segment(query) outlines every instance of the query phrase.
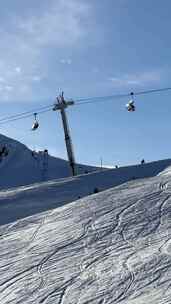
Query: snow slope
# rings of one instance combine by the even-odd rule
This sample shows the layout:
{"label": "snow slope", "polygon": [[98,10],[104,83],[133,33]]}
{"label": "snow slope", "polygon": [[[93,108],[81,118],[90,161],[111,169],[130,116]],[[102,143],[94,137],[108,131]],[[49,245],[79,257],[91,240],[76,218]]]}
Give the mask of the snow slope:
{"label": "snow slope", "polygon": [[[32,151],[24,145],[17,141],[7,137],[3,135],[0,135],[0,151],[3,146],[7,147],[8,151],[9,151],[8,156],[2,158],[0,164],[0,189],[11,187],[20,186],[51,179],[62,178],[70,176],[70,170],[67,161],[47,155],[43,153],[36,153],[32,156]],[[79,165],[78,164],[77,169],[78,173],[83,173],[88,170],[89,172],[97,170],[99,168],[91,166]]]}
{"label": "snow slope", "polygon": [[[171,304],[171,298],[171,169],[167,170],[155,177],[134,180],[94,195],[74,201],[79,195],[84,196],[96,184],[107,188],[112,181],[112,170],[63,180],[44,183],[0,192],[0,249],[0,304],[34,303],[45,304],[110,304],[114,303],[131,304]],[[161,167],[161,162],[150,165],[154,167]],[[107,183],[107,175],[110,171],[110,175]],[[14,221],[17,217],[19,221]]]}
{"label": "snow slope", "polygon": [[[30,150],[24,145],[14,140],[0,134],[0,151],[4,145],[7,148],[9,152],[7,156],[2,158],[0,164],[0,190],[15,187],[27,185],[44,181],[66,178],[70,176],[70,170],[67,161],[57,158],[51,156],[47,156],[43,153],[36,153],[32,157],[32,151]],[[116,169],[104,169],[100,172],[101,168],[77,164],[77,170],[78,174],[83,174],[86,172],[96,172],[94,176],[89,176],[88,181],[93,182],[93,186],[88,187],[89,189],[86,194],[92,193],[94,186],[104,189],[118,185],[129,180],[145,177],[152,177],[171,166],[171,159],[163,160],[142,165],[123,167]],[[88,178],[83,177],[83,181]]]}
{"label": "snow slope", "polygon": [[[93,194],[96,187],[100,191],[102,191],[135,179],[154,176],[161,172],[162,168],[165,168],[170,163],[170,159],[161,161],[140,165],[126,167],[115,169],[106,170],[89,173],[89,174],[61,179],[46,181],[48,182],[37,183],[21,187],[8,189],[0,191],[0,225],[6,224],[14,221],[18,219],[51,209],[55,208],[83,197]],[[162,174],[166,174],[171,167],[167,167]]]}

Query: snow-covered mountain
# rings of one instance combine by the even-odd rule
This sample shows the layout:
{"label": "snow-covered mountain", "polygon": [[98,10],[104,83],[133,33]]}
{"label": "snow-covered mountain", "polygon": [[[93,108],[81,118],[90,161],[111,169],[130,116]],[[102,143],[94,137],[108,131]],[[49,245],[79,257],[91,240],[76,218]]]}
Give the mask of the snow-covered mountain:
{"label": "snow-covered mountain", "polygon": [[[29,149],[23,145],[6,137],[0,136],[0,168],[1,172],[0,181],[2,188],[19,185],[25,186],[0,190],[0,304],[7,304],[103,304],[171,304],[171,219],[171,160],[165,160],[146,164],[93,172],[73,177],[58,178],[68,173],[67,162],[49,157],[48,176],[42,175],[39,161],[34,157],[42,157],[37,154],[33,155]],[[58,170],[58,175],[53,174],[54,170]],[[40,182],[45,177],[50,180]],[[89,171],[96,169],[90,167]]]}
{"label": "snow-covered mountain", "polygon": [[[50,180],[69,177],[71,174],[68,162],[62,159],[50,156],[46,151],[41,151],[38,153],[33,152],[24,145],[17,141],[0,134],[0,190],[2,189],[32,184]],[[87,173],[91,173],[96,171],[95,175],[88,176],[89,185],[94,179],[93,185],[102,189],[106,189],[110,187],[118,185],[122,183],[133,179],[154,176],[166,168],[171,165],[171,159],[139,165],[118,168],[116,169],[101,169],[97,167],[77,164],[77,169],[78,175]],[[92,193],[92,186],[91,186],[86,194]]]}
{"label": "snow-covered mountain", "polygon": [[[46,180],[61,178],[67,177],[71,175],[69,167],[68,162],[62,159],[53,157],[49,155],[46,150],[38,153],[33,152],[24,145],[17,141],[7,137],[3,135],[0,135],[0,189],[5,188],[18,186],[30,184]],[[95,171],[99,169],[97,167],[81,165],[77,165],[78,174]]]}
{"label": "snow-covered mountain", "polygon": [[[112,170],[99,173],[94,173],[79,177],[48,182],[4,191],[0,191],[0,289],[0,304],[17,304],[21,303],[32,304],[110,304],[114,303],[131,304],[171,304],[171,219],[171,168],[167,168],[164,172],[151,178],[135,179],[119,186],[78,200],[78,196],[84,196],[96,186],[107,188],[112,184]],[[161,163],[151,163],[151,175],[158,171]],[[130,167],[131,174],[139,171]]]}

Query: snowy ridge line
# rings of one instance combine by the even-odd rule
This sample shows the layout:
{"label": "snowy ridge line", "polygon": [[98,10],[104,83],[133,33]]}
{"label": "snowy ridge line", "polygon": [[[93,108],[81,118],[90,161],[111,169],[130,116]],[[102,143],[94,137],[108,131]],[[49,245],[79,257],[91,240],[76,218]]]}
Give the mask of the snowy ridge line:
{"label": "snowy ridge line", "polygon": [[[68,163],[66,160],[53,157],[48,153],[47,146],[46,149],[42,151],[33,151],[28,148],[23,144],[15,140],[0,134],[0,147],[7,147],[8,151],[8,155],[1,161],[0,165],[1,169],[0,184],[0,190],[8,189],[16,187],[29,185],[39,183],[44,181],[48,181],[61,178],[66,178],[70,176],[70,171]],[[81,164],[77,164],[77,168],[78,174],[83,174],[87,172],[97,171],[99,168],[95,166],[90,166]]]}
{"label": "snowy ridge line", "polygon": [[[9,146],[9,154],[7,158],[4,163],[2,163],[0,182],[1,189],[0,194],[4,196],[8,193],[4,192],[1,193],[2,190],[7,189],[11,192],[10,188],[22,186],[22,188],[17,192],[24,191],[24,187],[28,188],[34,187],[35,189],[40,186],[41,181],[43,186],[43,181],[48,182],[46,181],[52,182],[57,179],[61,179],[68,178],[70,174],[68,163],[62,159],[58,159],[49,155],[48,158],[48,169],[44,176],[42,172],[43,153],[35,153],[33,158],[32,152],[24,145],[14,140],[0,134],[0,143]],[[88,166],[77,164],[77,168],[79,176],[82,176],[85,172],[89,172],[88,176],[92,176],[93,173],[98,175],[98,180],[97,176],[93,175],[97,182],[97,187],[101,187],[101,182],[99,185],[98,181],[99,177],[102,181],[103,178],[104,187],[102,187],[103,190],[109,187],[106,187],[104,179],[108,182],[110,180],[110,187],[119,185],[130,180],[140,178],[148,177],[152,177],[160,173],[164,170],[163,175],[168,169],[167,174],[171,174],[171,170],[167,167],[171,166],[171,159],[166,160],[156,161],[150,163],[146,163],[142,165],[138,165],[122,167],[115,169],[107,169],[101,170],[100,168],[93,166]],[[112,177],[114,182],[112,183]]]}

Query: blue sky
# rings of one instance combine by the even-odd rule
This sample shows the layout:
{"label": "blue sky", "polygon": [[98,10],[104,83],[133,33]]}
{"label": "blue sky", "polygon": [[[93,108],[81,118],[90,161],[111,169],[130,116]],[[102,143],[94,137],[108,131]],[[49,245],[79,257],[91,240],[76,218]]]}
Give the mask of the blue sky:
{"label": "blue sky", "polygon": [[[59,88],[63,89],[67,97],[71,98],[108,95],[171,86],[171,42],[170,35],[171,21],[170,17],[171,5],[170,1],[148,0],[141,1],[129,0],[108,0],[104,1],[74,0],[39,1],[7,0],[1,3],[0,18],[0,35],[1,39],[0,56],[0,89],[1,117],[53,103]],[[85,105],[68,109],[68,115],[71,128],[76,158],[80,162],[99,165],[101,156],[105,165],[121,165],[137,163],[143,158],[149,161],[171,157],[170,127],[171,93],[167,93],[148,95],[135,98],[137,110],[134,114],[125,111],[125,105],[127,98],[122,99],[106,100],[102,103]],[[33,134],[30,130],[32,119],[28,119],[0,126],[0,132],[8,136],[18,139],[32,148],[41,149],[48,148],[52,154],[66,159],[66,155],[62,127],[59,113],[51,112],[40,117],[40,129]]]}

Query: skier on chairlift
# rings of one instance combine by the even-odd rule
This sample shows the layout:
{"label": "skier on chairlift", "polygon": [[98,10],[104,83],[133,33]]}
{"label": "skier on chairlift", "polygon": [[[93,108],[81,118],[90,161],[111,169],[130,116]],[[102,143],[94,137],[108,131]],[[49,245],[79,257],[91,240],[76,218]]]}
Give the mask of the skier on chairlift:
{"label": "skier on chairlift", "polygon": [[133,92],[129,95],[131,95],[131,100],[127,103],[129,104],[126,104],[127,111],[130,112],[134,112],[135,111],[135,107],[133,97],[134,93]]}
{"label": "skier on chairlift", "polygon": [[32,131],[36,130],[39,126],[39,124],[37,120],[37,113],[34,113],[35,120],[32,126]]}

